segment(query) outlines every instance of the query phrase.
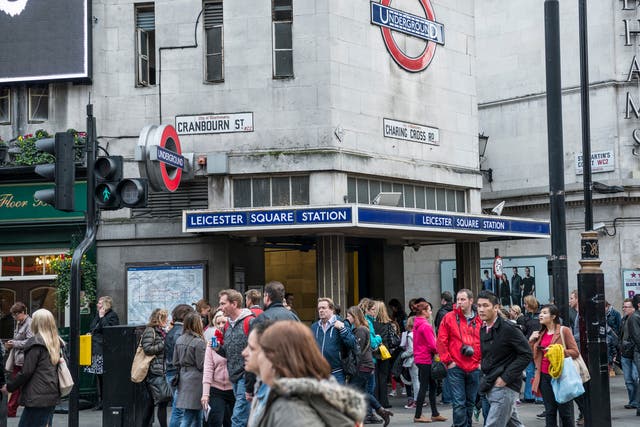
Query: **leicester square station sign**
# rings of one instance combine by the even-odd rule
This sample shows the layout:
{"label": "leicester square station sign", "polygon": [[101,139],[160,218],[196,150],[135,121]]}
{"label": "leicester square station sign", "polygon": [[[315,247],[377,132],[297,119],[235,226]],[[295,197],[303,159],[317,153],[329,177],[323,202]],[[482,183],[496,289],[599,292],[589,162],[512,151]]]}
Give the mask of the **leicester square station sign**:
{"label": "leicester square station sign", "polygon": [[[418,16],[390,6],[392,0],[382,0],[378,2],[371,1],[371,23],[380,27],[383,40],[389,53],[398,65],[409,72],[420,72],[426,69],[433,59],[437,44],[444,45],[444,25],[436,21],[435,13],[430,0],[417,0],[422,8],[426,17]],[[393,38],[392,31],[394,31],[423,40],[426,44],[423,50],[418,56],[410,56],[401,49]]]}

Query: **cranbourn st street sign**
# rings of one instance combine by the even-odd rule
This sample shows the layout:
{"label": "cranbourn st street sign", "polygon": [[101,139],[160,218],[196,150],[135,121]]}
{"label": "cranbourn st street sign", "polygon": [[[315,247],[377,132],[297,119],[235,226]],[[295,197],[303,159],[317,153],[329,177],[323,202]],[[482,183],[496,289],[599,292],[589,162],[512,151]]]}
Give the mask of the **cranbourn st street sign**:
{"label": "cranbourn st street sign", "polygon": [[[396,63],[405,70],[412,72],[421,72],[429,66],[434,56],[437,43],[444,46],[444,25],[436,21],[435,13],[430,0],[418,0],[427,18],[390,7],[391,0],[382,0],[378,2],[371,2],[371,23],[380,26],[383,39],[387,49]],[[392,31],[397,32],[420,39],[425,41],[425,48],[417,57],[410,56],[401,49],[393,38]]]}
{"label": "cranbourn st street sign", "polygon": [[254,128],[253,119],[253,113],[249,112],[243,112],[240,113],[206,114],[178,116],[175,117],[175,127],[179,135],[216,134],[226,133],[253,132]]}

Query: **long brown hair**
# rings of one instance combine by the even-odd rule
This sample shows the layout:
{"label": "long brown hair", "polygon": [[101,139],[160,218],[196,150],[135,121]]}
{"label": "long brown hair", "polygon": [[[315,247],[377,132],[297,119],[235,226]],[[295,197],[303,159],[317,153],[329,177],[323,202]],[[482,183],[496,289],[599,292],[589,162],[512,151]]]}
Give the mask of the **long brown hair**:
{"label": "long brown hair", "polygon": [[277,377],[296,378],[304,378],[308,377],[320,380],[329,378],[331,374],[331,367],[322,355],[310,329],[302,323],[294,321],[278,321],[266,329],[259,340],[261,348],[265,355],[271,362]]}
{"label": "long brown hair", "polygon": [[354,323],[353,327],[355,328],[363,326],[367,328],[369,331],[369,325],[368,321],[364,318],[364,316],[363,312],[359,306],[352,306],[347,310],[347,314],[351,314],[351,315],[354,319]]}
{"label": "long brown hair", "polygon": [[198,313],[194,312],[190,312],[190,313],[186,315],[183,321],[183,334],[189,333],[190,334],[204,339],[203,334],[203,325],[201,317]]}

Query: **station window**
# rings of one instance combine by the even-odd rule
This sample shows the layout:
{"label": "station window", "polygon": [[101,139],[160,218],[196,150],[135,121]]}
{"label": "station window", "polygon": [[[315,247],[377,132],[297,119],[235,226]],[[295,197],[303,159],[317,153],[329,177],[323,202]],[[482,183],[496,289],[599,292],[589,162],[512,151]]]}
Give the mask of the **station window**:
{"label": "station window", "polygon": [[0,87],[0,124],[11,124],[11,93],[10,88],[6,87]]}
{"label": "station window", "polygon": [[377,195],[381,192],[398,192],[402,194],[399,206],[408,208],[412,208],[436,210],[456,212],[466,212],[466,193],[462,190],[452,189],[441,187],[435,187],[396,182],[372,180],[364,178],[349,177],[347,184],[347,199],[349,203],[371,204]]}
{"label": "station window", "polygon": [[288,78],[293,77],[292,26],[293,17],[292,0],[272,0],[273,42],[273,78]]}
{"label": "station window", "polygon": [[154,3],[135,4],[136,56],[136,86],[150,86],[156,84],[155,26],[155,14]]}
{"label": "station window", "polygon": [[309,176],[281,176],[279,177],[261,177],[233,179],[233,195],[234,207],[261,207],[278,206],[309,205]]}
{"label": "station window", "polygon": [[28,92],[29,122],[31,123],[40,123],[48,120],[49,116],[49,87],[46,85],[40,85],[29,87]]}
{"label": "station window", "polygon": [[223,40],[223,4],[221,0],[216,1],[209,1],[204,3],[204,24],[206,44],[205,71],[205,82],[220,82],[224,81]]}

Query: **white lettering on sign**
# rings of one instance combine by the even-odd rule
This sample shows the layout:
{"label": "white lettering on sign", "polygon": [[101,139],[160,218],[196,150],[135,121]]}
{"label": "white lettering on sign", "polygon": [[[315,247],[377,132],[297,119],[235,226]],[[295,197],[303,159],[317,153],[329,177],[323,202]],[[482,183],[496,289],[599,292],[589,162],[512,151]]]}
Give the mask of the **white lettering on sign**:
{"label": "white lettering on sign", "polygon": [[195,227],[210,226],[239,225],[243,225],[245,224],[243,215],[235,214],[209,214],[205,215],[192,215],[188,217],[189,221],[189,226]]}
{"label": "white lettering on sign", "polygon": [[384,118],[383,121],[383,131],[384,137],[435,145],[439,145],[439,129],[422,125],[388,119]]}
{"label": "white lettering on sign", "polygon": [[505,230],[505,224],[503,221],[487,220],[483,220],[483,224],[482,228],[484,229],[493,230]]}
{"label": "white lettering on sign", "polygon": [[250,213],[250,223],[252,224],[285,223],[294,223],[294,214],[293,210],[288,212],[268,212]]}
{"label": "white lettering on sign", "polygon": [[247,132],[253,132],[253,113],[232,113],[230,114],[215,114],[182,116],[176,116],[175,121],[175,127],[179,135],[213,134]]}
{"label": "white lettering on sign", "polygon": [[310,212],[302,212],[301,217],[301,222],[311,222],[334,221],[347,221],[347,211],[312,211]]}
{"label": "white lettering on sign", "polygon": [[[592,173],[596,173],[607,172],[615,170],[615,160],[614,153],[611,149],[607,151],[600,151],[591,153],[591,169]],[[583,174],[583,157],[581,153],[576,153],[576,163],[575,167],[577,176]]]}
{"label": "white lettering on sign", "polygon": [[452,227],[452,218],[448,217],[434,216],[426,215],[422,215],[422,225],[442,227]]}

